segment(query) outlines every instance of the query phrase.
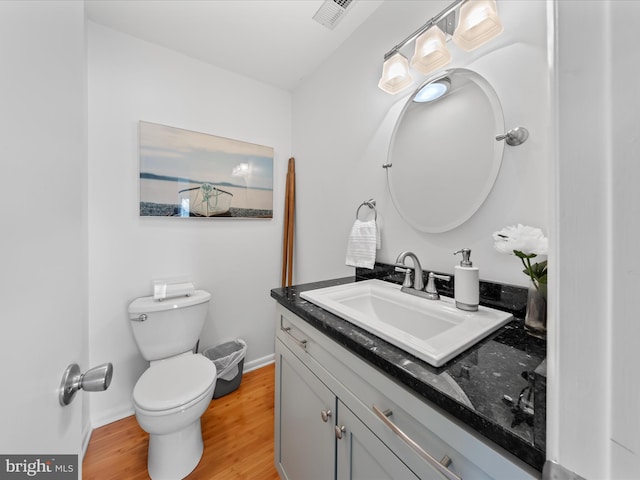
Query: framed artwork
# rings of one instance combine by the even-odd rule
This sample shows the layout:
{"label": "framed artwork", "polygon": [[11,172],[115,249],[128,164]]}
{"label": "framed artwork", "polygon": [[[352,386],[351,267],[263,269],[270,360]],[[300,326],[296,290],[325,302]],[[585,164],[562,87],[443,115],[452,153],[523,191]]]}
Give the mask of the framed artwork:
{"label": "framed artwork", "polygon": [[140,183],[140,216],[161,216],[214,218],[223,217],[252,218],[273,218],[273,148],[148,122],[140,121],[139,129]]}

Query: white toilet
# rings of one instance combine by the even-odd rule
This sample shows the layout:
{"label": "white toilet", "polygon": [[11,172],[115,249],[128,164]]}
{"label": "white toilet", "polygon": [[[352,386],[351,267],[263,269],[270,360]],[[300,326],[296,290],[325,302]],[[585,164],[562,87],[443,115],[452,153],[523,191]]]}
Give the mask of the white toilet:
{"label": "white toilet", "polygon": [[134,338],[143,357],[150,362],[150,366],[141,376],[133,389],[133,401],[137,420],[142,429],[150,434],[148,453],[148,473],[153,480],[175,480],[184,478],[198,465],[203,452],[203,445],[200,418],[210,404],[216,381],[216,368],[212,361],[200,354],[192,353],[204,324],[211,294],[197,289],[193,295],[157,301],[152,297],[138,298],[131,303],[128,310]]}

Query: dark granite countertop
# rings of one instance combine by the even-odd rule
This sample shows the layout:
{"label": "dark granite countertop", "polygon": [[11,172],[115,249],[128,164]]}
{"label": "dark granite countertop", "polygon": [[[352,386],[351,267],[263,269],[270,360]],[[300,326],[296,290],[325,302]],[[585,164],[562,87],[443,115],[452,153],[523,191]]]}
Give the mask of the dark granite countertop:
{"label": "dark granite countertop", "polygon": [[[299,294],[304,291],[373,278],[400,283],[403,278],[386,265],[377,264],[373,270],[357,269],[356,276],[270,290],[271,296],[281,304],[335,341],[377,368],[383,371],[414,392],[460,420],[476,431],[541,472],[545,457],[545,418],[544,403],[545,393],[544,360],[546,356],[546,342],[528,335],[523,327],[522,315],[527,289],[481,281],[481,304],[514,313],[514,320],[441,367],[436,368],[364,330],[301,298]],[[438,285],[439,293],[451,296],[449,286]]]}

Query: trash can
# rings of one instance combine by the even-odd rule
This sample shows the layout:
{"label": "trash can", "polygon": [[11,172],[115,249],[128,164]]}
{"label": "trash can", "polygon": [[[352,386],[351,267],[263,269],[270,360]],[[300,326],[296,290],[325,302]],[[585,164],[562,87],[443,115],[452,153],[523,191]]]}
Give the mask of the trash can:
{"label": "trash can", "polygon": [[202,354],[214,362],[217,372],[217,380],[213,395],[213,398],[219,398],[232,392],[238,388],[242,378],[244,359],[246,352],[246,343],[241,339],[224,343],[223,344],[205,349]]}

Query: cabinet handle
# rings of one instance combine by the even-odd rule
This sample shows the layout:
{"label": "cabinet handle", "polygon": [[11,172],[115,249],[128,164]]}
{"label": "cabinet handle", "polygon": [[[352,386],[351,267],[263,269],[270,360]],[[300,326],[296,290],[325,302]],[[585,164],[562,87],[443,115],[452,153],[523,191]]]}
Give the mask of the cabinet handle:
{"label": "cabinet handle", "polygon": [[[374,412],[383,422],[387,426],[421,457],[449,480],[461,480],[463,479],[452,472],[452,471],[445,467],[451,463],[450,459],[446,454],[442,461],[442,463],[437,460],[412,439],[387,417],[391,414],[388,410],[384,412],[379,409],[376,405],[372,405],[372,409]],[[336,428],[336,437],[337,435],[337,427]]]}
{"label": "cabinet handle", "polygon": [[345,431],[345,426],[340,426],[336,425],[334,428],[336,438],[338,439],[342,439],[343,438],[343,434]]}
{"label": "cabinet handle", "polygon": [[291,327],[287,327],[281,326],[281,330],[287,334],[294,342],[306,351],[307,345],[307,340],[301,340],[295,337],[290,331],[291,331]]}
{"label": "cabinet handle", "polygon": [[322,410],[321,413],[321,417],[323,421],[324,422],[326,423],[331,416],[332,414],[331,410]]}

